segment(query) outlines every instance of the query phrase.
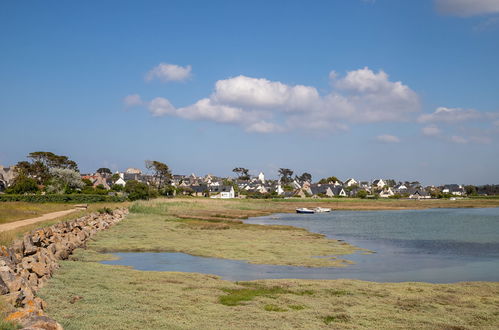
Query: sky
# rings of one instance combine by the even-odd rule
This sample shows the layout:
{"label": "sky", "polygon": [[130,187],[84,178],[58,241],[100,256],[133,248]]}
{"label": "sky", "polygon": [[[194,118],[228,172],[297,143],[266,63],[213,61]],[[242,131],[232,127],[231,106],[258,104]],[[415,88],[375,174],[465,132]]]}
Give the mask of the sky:
{"label": "sky", "polygon": [[431,0],[409,1],[391,0],[267,1],[0,1],[0,165],[13,165],[34,151],[48,151],[69,156],[78,163],[82,172],[91,172],[103,166],[115,171],[133,167],[144,168],[145,159],[166,162],[175,174],[211,174],[230,176],[234,167],[246,167],[254,174],[263,171],[267,177],[276,177],[278,168],[290,168],[297,174],[308,172],[316,179],[335,175],[340,178],[418,180],[426,184],[499,184],[499,0]]}

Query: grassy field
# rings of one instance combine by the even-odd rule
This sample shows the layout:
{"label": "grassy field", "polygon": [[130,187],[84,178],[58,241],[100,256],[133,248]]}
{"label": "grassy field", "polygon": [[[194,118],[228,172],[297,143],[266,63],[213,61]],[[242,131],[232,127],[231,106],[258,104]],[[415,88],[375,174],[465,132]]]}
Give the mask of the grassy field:
{"label": "grassy field", "polygon": [[222,280],[214,276],[192,273],[136,271],[122,266],[112,266],[95,263],[104,256],[91,251],[78,250],[74,261],[65,261],[56,275],[42,291],[41,295],[49,304],[48,313],[59,321],[67,330],[78,329],[281,329],[291,328],[382,329],[406,328],[429,329],[491,329],[499,325],[499,283],[464,283],[440,285],[421,283],[378,283],[350,280],[266,280],[234,283]]}
{"label": "grassy field", "polygon": [[74,208],[74,204],[58,203],[39,203],[17,202],[0,202],[0,224],[31,218],[35,218],[48,213],[70,209]]}
{"label": "grassy field", "polygon": [[[107,231],[99,233],[86,250],[77,250],[71,260],[62,262],[61,267],[40,294],[48,303],[48,314],[55,318],[67,329],[219,329],[223,328],[266,329],[303,328],[368,329],[379,328],[456,329],[490,329],[499,327],[499,282],[458,283],[441,285],[424,283],[378,283],[350,280],[266,280],[243,282],[224,281],[215,276],[191,273],[137,271],[127,267],[104,265],[97,262],[112,257],[99,252],[104,251],[180,251],[195,254],[247,260],[258,263],[317,265],[309,264],[310,254],[338,253],[338,248],[346,248],[351,252],[356,248],[348,245],[338,246],[338,242],[291,227],[262,228],[263,226],[245,225],[234,219],[290,210],[286,202],[260,201],[219,201],[203,199],[187,200],[160,200],[136,203],[131,206],[132,213],[122,222]],[[334,264],[337,259],[325,260]],[[299,245],[304,251],[297,251]]]}
{"label": "grassy field", "polygon": [[[131,203],[125,202],[123,203],[98,203],[88,204],[88,208],[86,210],[82,210],[60,217],[45,221],[39,222],[12,230],[3,232],[0,232],[0,245],[9,246],[12,242],[12,241],[20,237],[25,233],[38,228],[43,228],[59,222],[77,218],[86,214],[92,213],[102,208],[108,207],[109,208],[128,207]],[[0,209],[6,210],[7,209],[13,210],[12,213],[23,214],[27,214],[25,209],[29,210],[33,208],[39,210],[39,214],[26,217],[29,218],[36,217],[47,213],[74,208],[74,204],[41,203],[39,204],[35,203],[13,202],[2,202],[0,205]],[[43,210],[51,210],[47,212],[43,212]],[[17,220],[27,219],[25,217]],[[15,219],[8,222],[16,221]],[[56,208],[60,206],[60,210]]]}
{"label": "grassy field", "polygon": [[[135,203],[130,208],[131,213],[126,220],[118,224],[110,230],[99,234],[99,240],[89,243],[90,248],[99,252],[155,251],[174,252],[184,252],[192,255],[240,260],[245,260],[251,263],[264,264],[290,265],[316,267],[333,266],[344,266],[350,262],[339,257],[361,250],[344,242],[327,239],[322,235],[311,233],[303,229],[287,226],[266,226],[245,224],[235,218],[245,217],[248,213],[255,214],[264,212],[256,209],[243,211],[233,208],[227,208],[235,205],[218,201],[198,203],[187,201],[160,200],[156,201]],[[325,258],[315,258],[320,255]]]}

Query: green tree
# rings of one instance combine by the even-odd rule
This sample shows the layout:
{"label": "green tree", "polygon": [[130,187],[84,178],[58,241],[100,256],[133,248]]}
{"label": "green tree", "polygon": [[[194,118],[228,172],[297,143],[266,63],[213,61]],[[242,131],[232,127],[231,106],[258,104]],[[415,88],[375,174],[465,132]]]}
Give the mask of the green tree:
{"label": "green tree", "polygon": [[98,168],[96,172],[102,175],[109,174],[109,175],[112,174],[111,170],[108,168]]}
{"label": "green tree", "polygon": [[37,181],[35,179],[31,178],[28,177],[23,174],[19,174],[16,178],[13,183],[9,188],[7,188],[5,192],[8,194],[20,194],[35,193],[39,190],[37,185]]}
{"label": "green tree", "polygon": [[146,184],[135,180],[131,180],[127,182],[124,190],[128,194],[128,198],[133,201],[136,200],[142,199],[146,200],[149,199],[149,186]]}
{"label": "green tree", "polygon": [[240,180],[247,181],[250,179],[249,173],[249,169],[248,169],[241,167],[237,167],[232,170],[232,171],[238,175],[238,179]]}
{"label": "green tree", "polygon": [[337,182],[342,183],[341,180],[339,180],[336,176],[332,176],[330,177],[321,179],[318,183],[321,184],[327,184]]}
{"label": "green tree", "polygon": [[164,163],[158,161],[154,161],[146,160],[145,163],[146,168],[153,171],[153,176],[155,180],[154,184],[155,184],[158,190],[162,189],[163,188],[165,184],[170,184],[172,176],[169,167]]}
{"label": "green tree", "polygon": [[61,193],[71,193],[76,190],[84,188],[85,184],[82,180],[80,174],[74,170],[67,168],[51,168],[49,171],[51,178],[49,185],[46,189],[50,192]]}
{"label": "green tree", "polygon": [[280,168],[278,171],[280,178],[281,183],[285,184],[286,183],[292,182],[292,176],[294,172],[292,170],[285,168]]}
{"label": "green tree", "polygon": [[312,175],[309,173],[305,172],[300,176],[296,176],[296,179],[299,181],[304,182],[309,181],[307,182],[312,182]]}
{"label": "green tree", "polygon": [[358,198],[362,198],[362,199],[366,198],[368,194],[367,193],[365,190],[359,190],[356,195]]}

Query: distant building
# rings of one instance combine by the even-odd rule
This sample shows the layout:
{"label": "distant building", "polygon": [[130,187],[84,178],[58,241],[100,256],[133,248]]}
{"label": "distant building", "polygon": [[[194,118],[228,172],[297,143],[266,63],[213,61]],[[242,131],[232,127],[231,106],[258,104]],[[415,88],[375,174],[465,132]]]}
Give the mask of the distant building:
{"label": "distant building", "polygon": [[136,174],[138,175],[142,174],[141,170],[136,168],[129,168],[124,172],[127,174]]}
{"label": "distant building", "polygon": [[263,183],[265,183],[265,177],[263,172],[260,172],[258,176],[258,180],[262,182]]}

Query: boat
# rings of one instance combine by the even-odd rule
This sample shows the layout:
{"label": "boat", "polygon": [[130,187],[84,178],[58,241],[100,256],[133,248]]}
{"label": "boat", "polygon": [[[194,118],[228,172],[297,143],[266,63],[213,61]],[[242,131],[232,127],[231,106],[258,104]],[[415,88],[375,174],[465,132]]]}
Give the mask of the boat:
{"label": "boat", "polygon": [[316,207],[318,208],[314,208],[315,213],[322,213],[331,212],[331,209],[330,208]]}
{"label": "boat", "polygon": [[306,208],[298,208],[297,210],[296,208],[296,213],[305,214],[314,214],[315,212],[315,210]]}

